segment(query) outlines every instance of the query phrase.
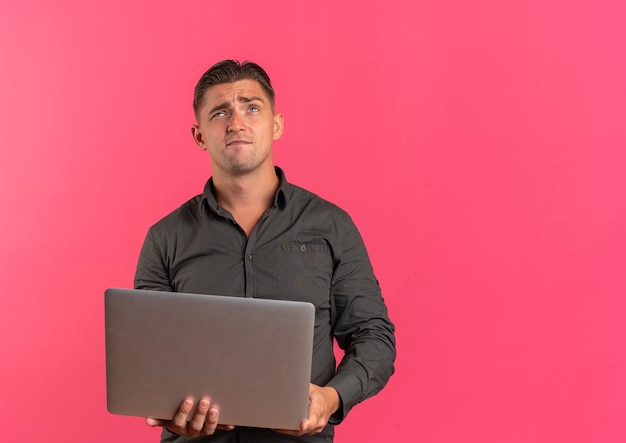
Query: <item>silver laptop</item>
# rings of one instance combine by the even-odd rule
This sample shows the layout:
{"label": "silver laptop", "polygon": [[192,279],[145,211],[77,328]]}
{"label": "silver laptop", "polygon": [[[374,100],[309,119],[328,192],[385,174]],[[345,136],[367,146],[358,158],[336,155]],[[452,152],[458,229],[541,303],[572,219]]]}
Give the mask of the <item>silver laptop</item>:
{"label": "silver laptop", "polygon": [[197,401],[205,395],[219,408],[219,422],[223,424],[281,429],[299,429],[301,421],[307,417],[315,309],[313,304],[302,302],[112,288],[105,291],[106,372],[107,404],[109,412],[124,415],[171,419],[186,396],[191,396]]}

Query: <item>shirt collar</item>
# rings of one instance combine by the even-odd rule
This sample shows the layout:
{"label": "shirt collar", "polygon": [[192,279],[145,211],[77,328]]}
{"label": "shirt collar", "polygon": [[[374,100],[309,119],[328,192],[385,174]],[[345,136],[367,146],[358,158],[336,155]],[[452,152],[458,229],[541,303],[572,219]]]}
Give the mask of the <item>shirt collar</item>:
{"label": "shirt collar", "polygon": [[[274,206],[280,209],[284,209],[291,195],[291,188],[282,169],[276,166],[275,167],[276,174],[279,179],[279,186],[274,199]],[[215,197],[213,179],[212,177],[206,183],[202,196],[202,207],[208,206],[212,210],[217,213],[218,207]]]}

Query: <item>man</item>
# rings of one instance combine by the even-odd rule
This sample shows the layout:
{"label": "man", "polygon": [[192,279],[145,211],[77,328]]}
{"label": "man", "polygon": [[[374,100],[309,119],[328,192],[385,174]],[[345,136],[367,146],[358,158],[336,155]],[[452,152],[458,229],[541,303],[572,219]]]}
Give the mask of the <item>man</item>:
{"label": "man", "polygon": [[[135,280],[135,288],[244,297],[279,298],[312,302],[316,308],[312,376],[309,399],[309,413],[298,431],[284,431],[219,425],[219,411],[205,398],[194,405],[191,398],[186,399],[172,420],[145,419],[150,426],[163,426],[162,441],[181,442],[250,442],[333,441],[334,425],[342,421],[353,406],[382,389],[394,371],[395,349],[394,327],[390,320],[361,237],[349,216],[336,206],[303,189],[288,183],[282,170],[273,165],[272,142],[282,137],[283,115],[275,112],[273,88],[265,71],[254,63],[225,60],[211,67],[197,83],[194,98],[194,109],[197,122],[191,129],[195,143],[210,156],[213,173],[202,194],[193,198],[150,228],[140,254]],[[333,337],[346,353],[337,370],[333,352]]]}

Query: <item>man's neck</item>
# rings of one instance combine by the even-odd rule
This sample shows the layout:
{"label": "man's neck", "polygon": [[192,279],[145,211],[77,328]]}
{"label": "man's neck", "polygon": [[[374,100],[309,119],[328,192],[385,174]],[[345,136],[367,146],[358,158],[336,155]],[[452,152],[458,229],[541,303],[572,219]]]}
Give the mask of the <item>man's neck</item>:
{"label": "man's neck", "polygon": [[273,165],[270,167],[261,168],[248,174],[240,175],[227,175],[216,173],[213,174],[213,182],[216,200],[218,204],[229,211],[237,218],[237,215],[256,213],[260,216],[266,209],[272,205],[280,182]]}

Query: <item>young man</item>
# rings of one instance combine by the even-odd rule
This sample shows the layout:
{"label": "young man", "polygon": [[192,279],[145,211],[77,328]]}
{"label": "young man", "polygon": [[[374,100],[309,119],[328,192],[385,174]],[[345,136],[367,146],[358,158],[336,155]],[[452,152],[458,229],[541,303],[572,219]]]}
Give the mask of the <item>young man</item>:
{"label": "young man", "polygon": [[[252,442],[333,441],[334,425],[342,421],[352,407],[381,390],[394,371],[395,349],[394,327],[389,318],[362,239],[348,214],[334,205],[303,189],[288,183],[282,170],[274,166],[271,144],[282,136],[284,116],[274,111],[274,93],[269,78],[263,69],[254,63],[225,60],[211,67],[198,82],[193,99],[197,124],[191,127],[195,144],[209,153],[213,173],[202,194],[193,198],[150,228],[140,255],[135,280],[135,288],[244,297],[279,298],[312,302],[316,308],[312,375],[308,418],[304,420],[299,431],[284,431],[230,426],[219,423],[219,411],[204,398],[195,405],[187,398],[171,421],[147,419],[149,426],[163,426],[162,441],[183,442]],[[333,353],[333,337],[346,353],[337,369]]]}

